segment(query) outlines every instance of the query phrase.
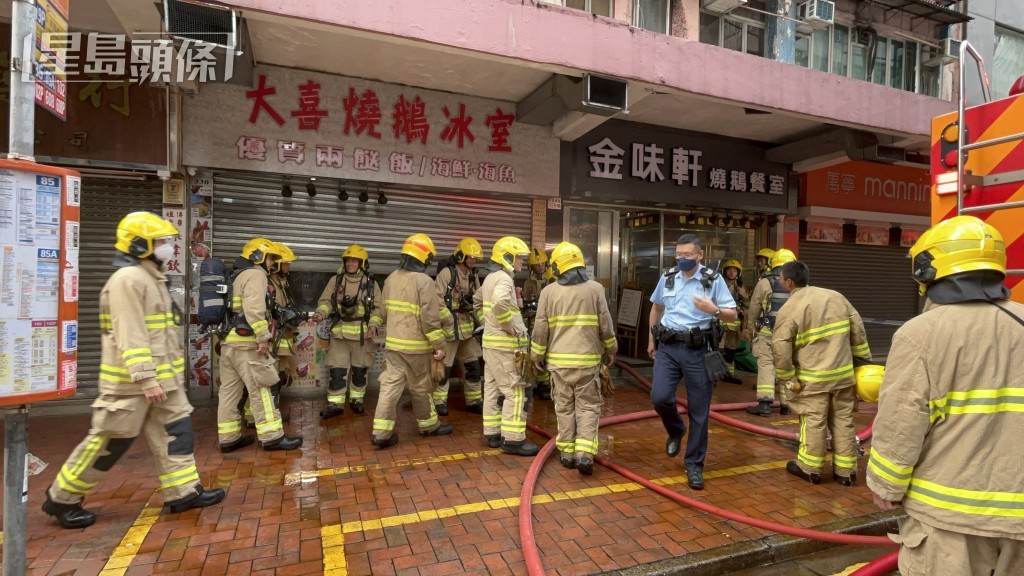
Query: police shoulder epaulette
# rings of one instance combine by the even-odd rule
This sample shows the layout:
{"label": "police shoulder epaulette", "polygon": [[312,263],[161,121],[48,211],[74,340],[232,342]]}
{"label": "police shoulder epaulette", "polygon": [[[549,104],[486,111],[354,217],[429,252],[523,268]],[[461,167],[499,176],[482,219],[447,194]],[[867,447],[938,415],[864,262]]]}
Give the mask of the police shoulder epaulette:
{"label": "police shoulder epaulette", "polygon": [[672,267],[664,273],[665,278],[666,277],[671,277],[678,273],[679,271],[678,267]]}

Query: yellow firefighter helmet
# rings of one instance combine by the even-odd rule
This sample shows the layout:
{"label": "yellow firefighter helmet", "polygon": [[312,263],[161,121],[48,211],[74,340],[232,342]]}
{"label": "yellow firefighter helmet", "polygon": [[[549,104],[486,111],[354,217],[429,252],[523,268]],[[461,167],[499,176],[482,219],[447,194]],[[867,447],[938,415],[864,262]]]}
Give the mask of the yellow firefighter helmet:
{"label": "yellow firefighter helmet", "polygon": [[368,253],[363,247],[357,244],[353,244],[342,253],[342,260],[348,259],[350,258],[360,260],[360,269],[366,270],[369,268]]}
{"label": "yellow firefighter helmet", "polygon": [[952,275],[966,272],[990,270],[1005,275],[1006,265],[1006,255],[1004,242],[1000,233],[992,226],[973,216],[958,216],[937,224],[922,234],[915,244],[909,249],[912,260],[912,277],[919,283],[922,294],[930,283]]}
{"label": "yellow firefighter helmet", "polygon": [[288,263],[296,261],[297,257],[293,251],[286,244],[279,242],[274,242],[276,250],[281,256],[281,261],[284,263]]}
{"label": "yellow firefighter helmet", "polygon": [[496,241],[492,249],[491,261],[499,264],[506,270],[510,272],[514,271],[513,264],[515,256],[520,256],[526,259],[530,253],[530,249],[524,241],[516,237],[506,236]]}
{"label": "yellow firefighter helmet", "polygon": [[420,233],[411,235],[407,238],[403,245],[401,253],[409,256],[425,265],[436,255],[436,251],[434,243],[426,234]]}
{"label": "yellow firefighter helmet", "polygon": [[269,239],[261,237],[257,237],[249,240],[243,247],[241,251],[241,256],[254,264],[262,264],[265,260],[267,256],[274,255],[280,257],[279,249],[275,247],[275,243]]}
{"label": "yellow firefighter helmet", "polygon": [[743,270],[741,263],[737,260],[733,259],[729,259],[722,264],[722,268],[723,272],[728,268],[733,267],[737,269],[740,274]]}
{"label": "yellow firefighter helmet", "polygon": [[867,402],[878,402],[880,388],[884,375],[885,366],[877,365],[862,365],[855,368],[856,394],[863,400]]}
{"label": "yellow firefighter helmet", "polygon": [[581,250],[577,245],[567,242],[562,242],[555,247],[552,252],[551,263],[551,268],[554,275],[558,277],[573,269],[585,266],[585,260]]}
{"label": "yellow firefighter helmet", "polygon": [[476,239],[471,237],[467,237],[460,241],[454,254],[456,262],[463,262],[466,257],[477,259],[484,258],[482,247]]}
{"label": "yellow firefighter helmet", "polygon": [[126,254],[140,258],[145,258],[153,253],[155,239],[176,236],[180,233],[169,221],[149,212],[134,212],[125,216],[119,223],[116,230],[116,249]]}
{"label": "yellow firefighter helmet", "polygon": [[542,264],[546,264],[548,261],[547,253],[543,250],[538,248],[533,248],[531,251],[527,262],[530,266]]}
{"label": "yellow firefighter helmet", "polygon": [[795,255],[791,250],[785,249],[781,249],[776,251],[771,258],[770,265],[772,269],[780,267],[787,263],[795,261],[797,259]]}
{"label": "yellow firefighter helmet", "polygon": [[766,258],[770,260],[774,255],[775,251],[769,248],[763,248],[758,252],[756,256]]}

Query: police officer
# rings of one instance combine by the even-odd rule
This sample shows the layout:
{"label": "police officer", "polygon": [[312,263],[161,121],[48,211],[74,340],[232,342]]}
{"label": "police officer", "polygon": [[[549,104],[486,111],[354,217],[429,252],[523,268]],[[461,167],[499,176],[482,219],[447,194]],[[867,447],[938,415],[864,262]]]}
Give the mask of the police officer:
{"label": "police officer", "polygon": [[[483,426],[484,437],[491,448],[501,447],[508,454],[530,456],[537,454],[539,447],[526,439],[526,413],[524,403],[527,384],[516,361],[518,356],[521,364],[528,361],[529,336],[518,305],[512,275],[521,270],[530,248],[520,239],[515,237],[502,237],[494,244],[488,266],[489,273],[474,299],[474,308],[482,312],[484,321],[483,344],[485,371]],[[498,395],[504,395],[506,399],[499,408]]]}
{"label": "police officer", "polygon": [[[319,324],[325,317],[331,319],[331,343],[326,360],[330,377],[328,385],[327,405],[319,412],[322,420],[343,414],[347,394],[353,412],[363,415],[368,371],[373,362],[374,350],[373,342],[382,323],[380,308],[382,301],[381,289],[369,273],[369,254],[361,245],[353,244],[342,253],[343,265],[335,276],[328,281],[318,301],[318,307],[312,319]],[[349,393],[348,378],[350,369],[352,385]]]}
{"label": "police officer", "polygon": [[431,378],[431,358],[442,362],[445,357],[445,332],[439,315],[442,304],[431,279],[425,272],[436,252],[433,241],[425,234],[418,233],[409,237],[403,245],[399,266],[385,281],[382,296],[384,304],[381,314],[385,327],[386,366],[379,379],[380,387],[379,398],[374,416],[372,444],[380,448],[392,447],[400,440],[395,432],[398,404],[404,389],[408,386],[412,399],[412,407],[421,436],[438,436],[452,434],[453,425],[440,423],[431,396],[434,387]]}
{"label": "police officer", "polygon": [[[554,281],[546,252],[542,249],[532,248],[527,262],[530,272],[529,276],[524,282],[522,293],[524,304],[522,312],[528,331],[532,332],[536,314],[536,308],[540,294],[543,288]],[[534,394],[544,400],[551,400],[551,389],[550,374],[545,371],[538,371],[535,377],[536,383]]]}
{"label": "police officer", "polygon": [[737,309],[740,317],[733,321],[722,323],[723,333],[721,348],[725,359],[729,367],[729,373],[721,380],[735,384],[743,383],[735,374],[735,356],[740,343],[740,333],[742,329],[742,315],[748,304],[746,289],[743,285],[742,276],[742,265],[736,259],[728,259],[723,264],[723,275],[730,293],[737,304]]}
{"label": "police officer", "polygon": [[445,369],[444,378],[433,391],[433,401],[439,415],[447,415],[449,386],[454,361],[459,360],[464,368],[464,393],[467,411],[479,414],[483,412],[483,401],[480,359],[482,352],[479,341],[473,336],[478,320],[473,310],[473,296],[481,286],[475,270],[476,261],[483,258],[482,247],[475,238],[464,238],[458,245],[449,265],[440,270],[435,280],[436,289],[443,303],[441,312],[442,322],[451,322],[452,329],[447,335],[445,350]]}
{"label": "police officer", "polygon": [[1024,427],[1024,377],[1019,354],[1024,348],[1024,306],[1010,301],[1004,282],[1007,259],[1003,238],[995,228],[970,215],[945,220],[924,233],[910,250],[913,277],[927,297],[923,313],[903,325],[894,335],[882,384],[867,471],[867,483],[879,508],[890,510],[902,505],[907,515],[899,521],[899,570],[906,575],[952,576],[968,574],[1006,576],[1019,574],[1024,563],[1024,490],[1020,437]]}
{"label": "police officer", "polygon": [[[679,455],[686,428],[676,409],[676,392],[680,378],[685,378],[689,409],[690,434],[687,440],[685,462],[689,486],[697,491],[704,488],[703,470],[707,447],[708,423],[713,385],[706,372],[705,359],[713,321],[731,322],[737,319],[736,305],[723,279],[701,265],[703,254],[699,237],[695,234],[683,234],[677,241],[675,256],[678,264],[661,277],[651,298],[652,306],[649,320],[652,331],[648,354],[655,360],[651,400],[668,434],[666,452],[671,458]],[[655,340],[661,342],[656,352]]]}
{"label": "police officer", "polygon": [[[784,264],[797,260],[793,252],[787,249],[780,249],[771,256],[771,271],[759,280],[755,286],[744,321],[743,336],[752,341],[752,352],[757,360],[756,398],[759,404],[745,409],[748,413],[763,416],[771,416],[772,406],[776,394],[777,382],[771,345],[773,332],[778,312],[789,298],[789,293],[783,289],[778,274]],[[789,415],[789,408],[786,397],[780,388],[780,415]]]}
{"label": "police officer", "polygon": [[174,255],[174,243],[179,231],[169,222],[149,212],[135,212],[124,217],[118,225],[114,266],[119,269],[108,279],[100,294],[100,323],[102,346],[98,397],[95,401],[91,427],[87,436],[74,450],[47,491],[43,512],[56,518],[63,528],[84,528],[95,523],[96,513],[81,508],[84,498],[124,454],[138,435],[143,434],[155,459],[165,506],[173,513],[220,503],[225,495],[222,489],[204,489],[200,482],[193,453],[194,437],[190,406],[183,384],[185,365],[180,324],[181,312],[170,296],[162,268]]}
{"label": "police officer", "polygon": [[220,367],[221,383],[218,408],[218,434],[222,452],[231,452],[254,442],[252,435],[242,435],[238,405],[244,387],[248,393],[259,438],[265,450],[290,450],[302,446],[302,438],[285,436],[280,412],[274,404],[271,388],[278,383],[277,360],[270,357],[272,341],[275,336],[270,324],[275,300],[269,286],[268,273],[276,267],[281,255],[274,242],[265,238],[253,238],[244,245],[240,257],[235,260],[231,283],[231,330],[223,341]]}
{"label": "police officer", "polygon": [[584,257],[578,246],[564,241],[552,251],[552,268],[559,281],[544,288],[539,299],[536,320],[531,341],[531,358],[538,369],[549,371],[552,379],[558,432],[556,443],[563,466],[578,469],[584,476],[593,474],[593,460],[598,451],[598,427],[603,401],[599,376],[602,363],[611,364],[617,351],[615,328],[606,300],[603,286],[587,277]]}
{"label": "police officer", "polygon": [[852,486],[855,480],[857,465],[853,413],[856,407],[854,365],[855,356],[867,365],[871,358],[863,322],[854,307],[837,291],[808,286],[809,272],[805,263],[794,261],[781,266],[779,283],[792,296],[778,313],[772,336],[772,348],[776,375],[785,387],[789,403],[800,416],[800,442],[797,461],[787,462],[787,472],[815,484],[819,483],[827,451],[826,430],[831,431],[833,448],[833,476],[840,485]]}

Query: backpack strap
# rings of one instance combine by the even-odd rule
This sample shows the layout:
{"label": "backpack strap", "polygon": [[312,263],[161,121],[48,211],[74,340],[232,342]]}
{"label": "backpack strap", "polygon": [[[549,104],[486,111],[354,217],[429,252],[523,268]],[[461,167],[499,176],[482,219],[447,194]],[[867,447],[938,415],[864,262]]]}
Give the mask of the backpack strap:
{"label": "backpack strap", "polygon": [[1019,317],[1006,308],[1000,305],[994,301],[988,301],[992,304],[1007,314],[1017,322],[1023,326],[1024,326],[1024,320]]}

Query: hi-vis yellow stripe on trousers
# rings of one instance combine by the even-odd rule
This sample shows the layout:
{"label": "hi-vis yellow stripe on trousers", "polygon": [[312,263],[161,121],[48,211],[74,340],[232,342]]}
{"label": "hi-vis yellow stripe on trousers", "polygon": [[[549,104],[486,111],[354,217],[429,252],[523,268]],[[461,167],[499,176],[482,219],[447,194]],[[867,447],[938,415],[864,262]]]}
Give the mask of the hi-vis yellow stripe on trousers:
{"label": "hi-vis yellow stripe on trousers", "polygon": [[182,470],[159,476],[161,485],[161,489],[168,489],[183,485],[190,482],[199,483],[199,476],[195,466],[191,466]]}

